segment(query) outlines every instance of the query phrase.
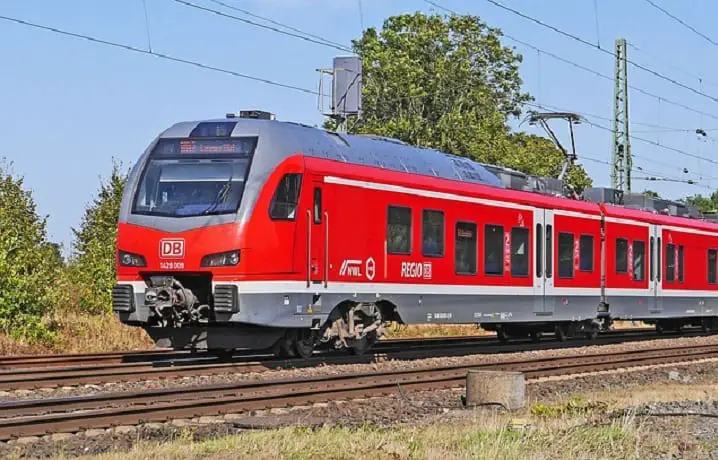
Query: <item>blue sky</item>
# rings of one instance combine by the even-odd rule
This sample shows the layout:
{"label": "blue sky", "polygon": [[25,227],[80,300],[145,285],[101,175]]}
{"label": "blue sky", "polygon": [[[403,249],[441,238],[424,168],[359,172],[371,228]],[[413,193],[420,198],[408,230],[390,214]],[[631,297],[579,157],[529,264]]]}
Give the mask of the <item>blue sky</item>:
{"label": "blue sky", "polygon": [[[315,96],[62,36],[0,20],[0,156],[13,163],[12,172],[25,177],[26,186],[33,192],[42,214],[49,214],[49,236],[69,247],[74,227],[116,158],[129,168],[157,133],[178,121],[222,116],[227,112],[251,107],[272,111],[281,119],[316,124],[322,121]],[[152,50],[308,89],[315,89],[318,82],[316,68],[329,66],[339,51],[189,8],[170,0],[146,0]],[[629,48],[629,58],[718,99],[717,47],[658,12],[644,0],[500,0],[505,4],[611,50],[617,37],[624,37],[636,48]],[[708,159],[715,158],[718,121],[718,103],[632,67],[628,78],[633,86],[660,96],[660,100],[632,90],[630,94],[631,127],[634,135]],[[143,48],[149,45],[142,0],[2,0],[0,14]],[[361,33],[361,25],[379,27],[388,15],[434,8],[422,0],[363,0],[360,15],[359,0],[223,0],[227,3],[347,45]],[[613,83],[556,60],[523,45],[515,45],[525,58],[521,70],[525,88],[542,104],[608,118],[612,117]],[[485,0],[435,0],[440,4],[461,13],[474,13],[511,36],[605,74],[613,75],[613,59],[605,54],[500,9]],[[634,172],[634,176],[654,175],[697,180],[701,186],[678,183],[633,181],[636,192],[650,187],[668,198],[710,192],[718,172],[718,165],[636,140],[632,142],[635,164],[649,173]],[[609,185],[609,166],[598,162],[610,160],[611,133],[586,124],[577,128],[578,154],[597,185]],[[704,33],[712,34],[718,4],[705,0],[679,1],[653,0]],[[670,100],[707,113],[703,116],[670,104]],[[709,135],[701,140],[691,131],[701,126]],[[656,132],[656,128],[641,123],[686,130]],[[608,127],[611,121],[589,117],[589,121]],[[191,0],[198,4],[221,9],[207,0]],[[521,129],[541,135],[539,130],[523,125]],[[564,136],[566,128],[562,123],[555,128]]]}

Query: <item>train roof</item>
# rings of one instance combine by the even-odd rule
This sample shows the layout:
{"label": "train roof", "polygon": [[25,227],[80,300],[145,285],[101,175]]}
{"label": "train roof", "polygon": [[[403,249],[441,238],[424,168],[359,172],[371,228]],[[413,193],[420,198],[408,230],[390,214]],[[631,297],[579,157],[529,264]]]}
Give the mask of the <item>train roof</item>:
{"label": "train roof", "polygon": [[708,221],[677,216],[667,215],[640,210],[628,208],[610,204],[604,204],[603,208],[606,216],[631,220],[637,220],[658,225],[667,225],[677,227],[682,227],[702,230],[714,232],[718,232],[718,224]]}
{"label": "train roof", "polygon": [[496,174],[497,168],[465,158],[432,149],[413,146],[395,139],[371,135],[356,135],[334,132],[294,122],[249,118],[222,118],[181,122],[175,124],[160,134],[159,138],[188,138],[199,125],[232,125],[228,136],[235,137],[246,136],[250,133],[261,138],[268,138],[273,150],[280,149],[286,157],[297,152],[311,158],[357,165],[359,175],[362,168],[369,168],[362,174],[374,174],[378,181],[389,181],[393,179],[374,168],[407,174],[406,178],[415,186],[426,188],[436,187],[456,193],[470,193],[479,197],[590,214],[600,214],[602,207],[607,216],[674,226],[687,227],[718,232],[718,224],[698,219],[667,215],[643,210],[624,207],[599,200],[590,199],[583,201],[507,187]]}
{"label": "train roof", "polygon": [[370,166],[391,170],[503,188],[503,182],[483,165],[470,159],[445,153],[437,150],[413,146],[397,140],[371,135],[353,135],[328,131],[318,128],[292,122],[261,119],[239,118],[228,118],[177,123],[159,136],[167,138],[189,137],[193,130],[201,124],[210,124],[225,125],[235,123],[229,136],[236,137],[255,129],[260,137],[272,136],[273,140],[282,139],[297,152],[301,151],[304,155],[338,161],[351,164]]}

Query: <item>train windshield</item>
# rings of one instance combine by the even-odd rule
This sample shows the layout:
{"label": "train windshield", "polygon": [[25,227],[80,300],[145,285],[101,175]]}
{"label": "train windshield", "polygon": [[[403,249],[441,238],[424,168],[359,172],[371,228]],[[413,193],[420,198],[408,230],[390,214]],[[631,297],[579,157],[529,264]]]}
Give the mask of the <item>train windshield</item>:
{"label": "train windshield", "polygon": [[244,188],[244,182],[249,161],[245,159],[166,159],[153,159],[148,163],[135,200],[133,213],[174,217],[187,217],[205,215],[233,213],[237,211]]}
{"label": "train windshield", "polygon": [[133,207],[133,213],[140,214],[173,217],[186,217],[234,213],[238,209],[243,192],[249,166],[257,142],[257,138],[242,138],[220,139],[161,139],[152,153],[142,175]]}

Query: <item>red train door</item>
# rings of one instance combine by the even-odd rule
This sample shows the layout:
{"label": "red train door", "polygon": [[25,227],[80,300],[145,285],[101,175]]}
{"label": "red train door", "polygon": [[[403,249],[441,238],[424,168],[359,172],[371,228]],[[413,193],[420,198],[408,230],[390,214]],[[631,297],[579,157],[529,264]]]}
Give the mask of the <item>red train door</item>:
{"label": "red train door", "polygon": [[311,206],[307,211],[307,225],[308,251],[307,256],[308,284],[322,284],[327,285],[328,269],[328,214],[326,211],[326,204],[323,199],[323,191],[324,183],[318,176],[307,182],[311,183]]}

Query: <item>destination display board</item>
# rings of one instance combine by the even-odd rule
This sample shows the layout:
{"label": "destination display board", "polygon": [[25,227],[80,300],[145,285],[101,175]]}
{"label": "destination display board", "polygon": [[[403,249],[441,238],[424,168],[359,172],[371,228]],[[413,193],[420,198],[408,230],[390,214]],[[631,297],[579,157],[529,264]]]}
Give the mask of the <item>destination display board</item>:
{"label": "destination display board", "polygon": [[213,155],[250,156],[253,154],[257,141],[256,137],[244,137],[240,138],[216,139],[160,139],[152,155],[165,157],[170,156],[208,156]]}

